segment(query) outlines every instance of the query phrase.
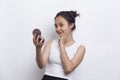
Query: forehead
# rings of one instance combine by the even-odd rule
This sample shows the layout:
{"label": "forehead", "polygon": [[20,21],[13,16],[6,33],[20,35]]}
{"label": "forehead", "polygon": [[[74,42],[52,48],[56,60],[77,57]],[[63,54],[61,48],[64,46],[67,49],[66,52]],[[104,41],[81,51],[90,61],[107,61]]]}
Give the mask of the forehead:
{"label": "forehead", "polygon": [[67,22],[66,19],[61,16],[57,16],[59,17],[56,17],[55,22],[57,24],[62,23],[66,23]]}

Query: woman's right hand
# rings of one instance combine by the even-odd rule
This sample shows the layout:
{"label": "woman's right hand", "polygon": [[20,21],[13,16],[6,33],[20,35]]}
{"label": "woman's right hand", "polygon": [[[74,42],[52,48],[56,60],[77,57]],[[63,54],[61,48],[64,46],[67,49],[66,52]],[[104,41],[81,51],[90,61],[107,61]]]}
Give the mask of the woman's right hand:
{"label": "woman's right hand", "polygon": [[[45,39],[44,38],[39,36],[38,34],[37,38],[35,33],[33,37],[33,42],[36,47],[37,48],[41,49],[45,41]],[[40,39],[40,40],[39,41],[39,39]]]}

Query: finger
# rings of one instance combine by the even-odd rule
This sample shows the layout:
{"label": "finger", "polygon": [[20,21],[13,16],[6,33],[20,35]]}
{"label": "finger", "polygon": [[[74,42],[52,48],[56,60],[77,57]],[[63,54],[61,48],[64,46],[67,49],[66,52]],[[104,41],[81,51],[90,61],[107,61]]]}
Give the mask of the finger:
{"label": "finger", "polygon": [[33,36],[33,40],[35,41],[36,35],[35,33]]}
{"label": "finger", "polygon": [[39,37],[41,38],[40,42],[43,43],[44,42],[44,38],[43,37]]}
{"label": "finger", "polygon": [[36,42],[36,34],[33,35],[33,41],[35,45]]}
{"label": "finger", "polygon": [[38,45],[40,41],[39,40],[40,36],[38,35],[36,40],[37,42]]}
{"label": "finger", "polygon": [[44,43],[44,38],[43,37],[39,37],[40,41],[36,44],[42,46]]}

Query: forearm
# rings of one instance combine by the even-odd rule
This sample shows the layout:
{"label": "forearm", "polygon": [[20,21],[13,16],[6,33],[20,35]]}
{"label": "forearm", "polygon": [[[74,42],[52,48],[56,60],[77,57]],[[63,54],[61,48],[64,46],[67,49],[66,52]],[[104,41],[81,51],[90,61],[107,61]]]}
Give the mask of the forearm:
{"label": "forearm", "polygon": [[72,62],[67,55],[67,53],[65,49],[65,46],[61,46],[60,48],[61,58],[63,64],[64,70],[66,74],[70,73],[73,69],[72,68]]}
{"label": "forearm", "polygon": [[40,66],[38,67],[42,69],[44,66],[44,61],[43,56],[41,52],[41,49],[36,48],[36,60],[38,66]]}

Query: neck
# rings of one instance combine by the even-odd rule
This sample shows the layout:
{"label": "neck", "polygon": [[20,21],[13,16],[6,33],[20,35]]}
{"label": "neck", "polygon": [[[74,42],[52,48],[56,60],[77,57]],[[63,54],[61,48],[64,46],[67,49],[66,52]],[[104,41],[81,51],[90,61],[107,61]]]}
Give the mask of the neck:
{"label": "neck", "polygon": [[66,39],[65,46],[69,46],[73,44],[75,42],[73,38],[72,33],[70,33]]}

